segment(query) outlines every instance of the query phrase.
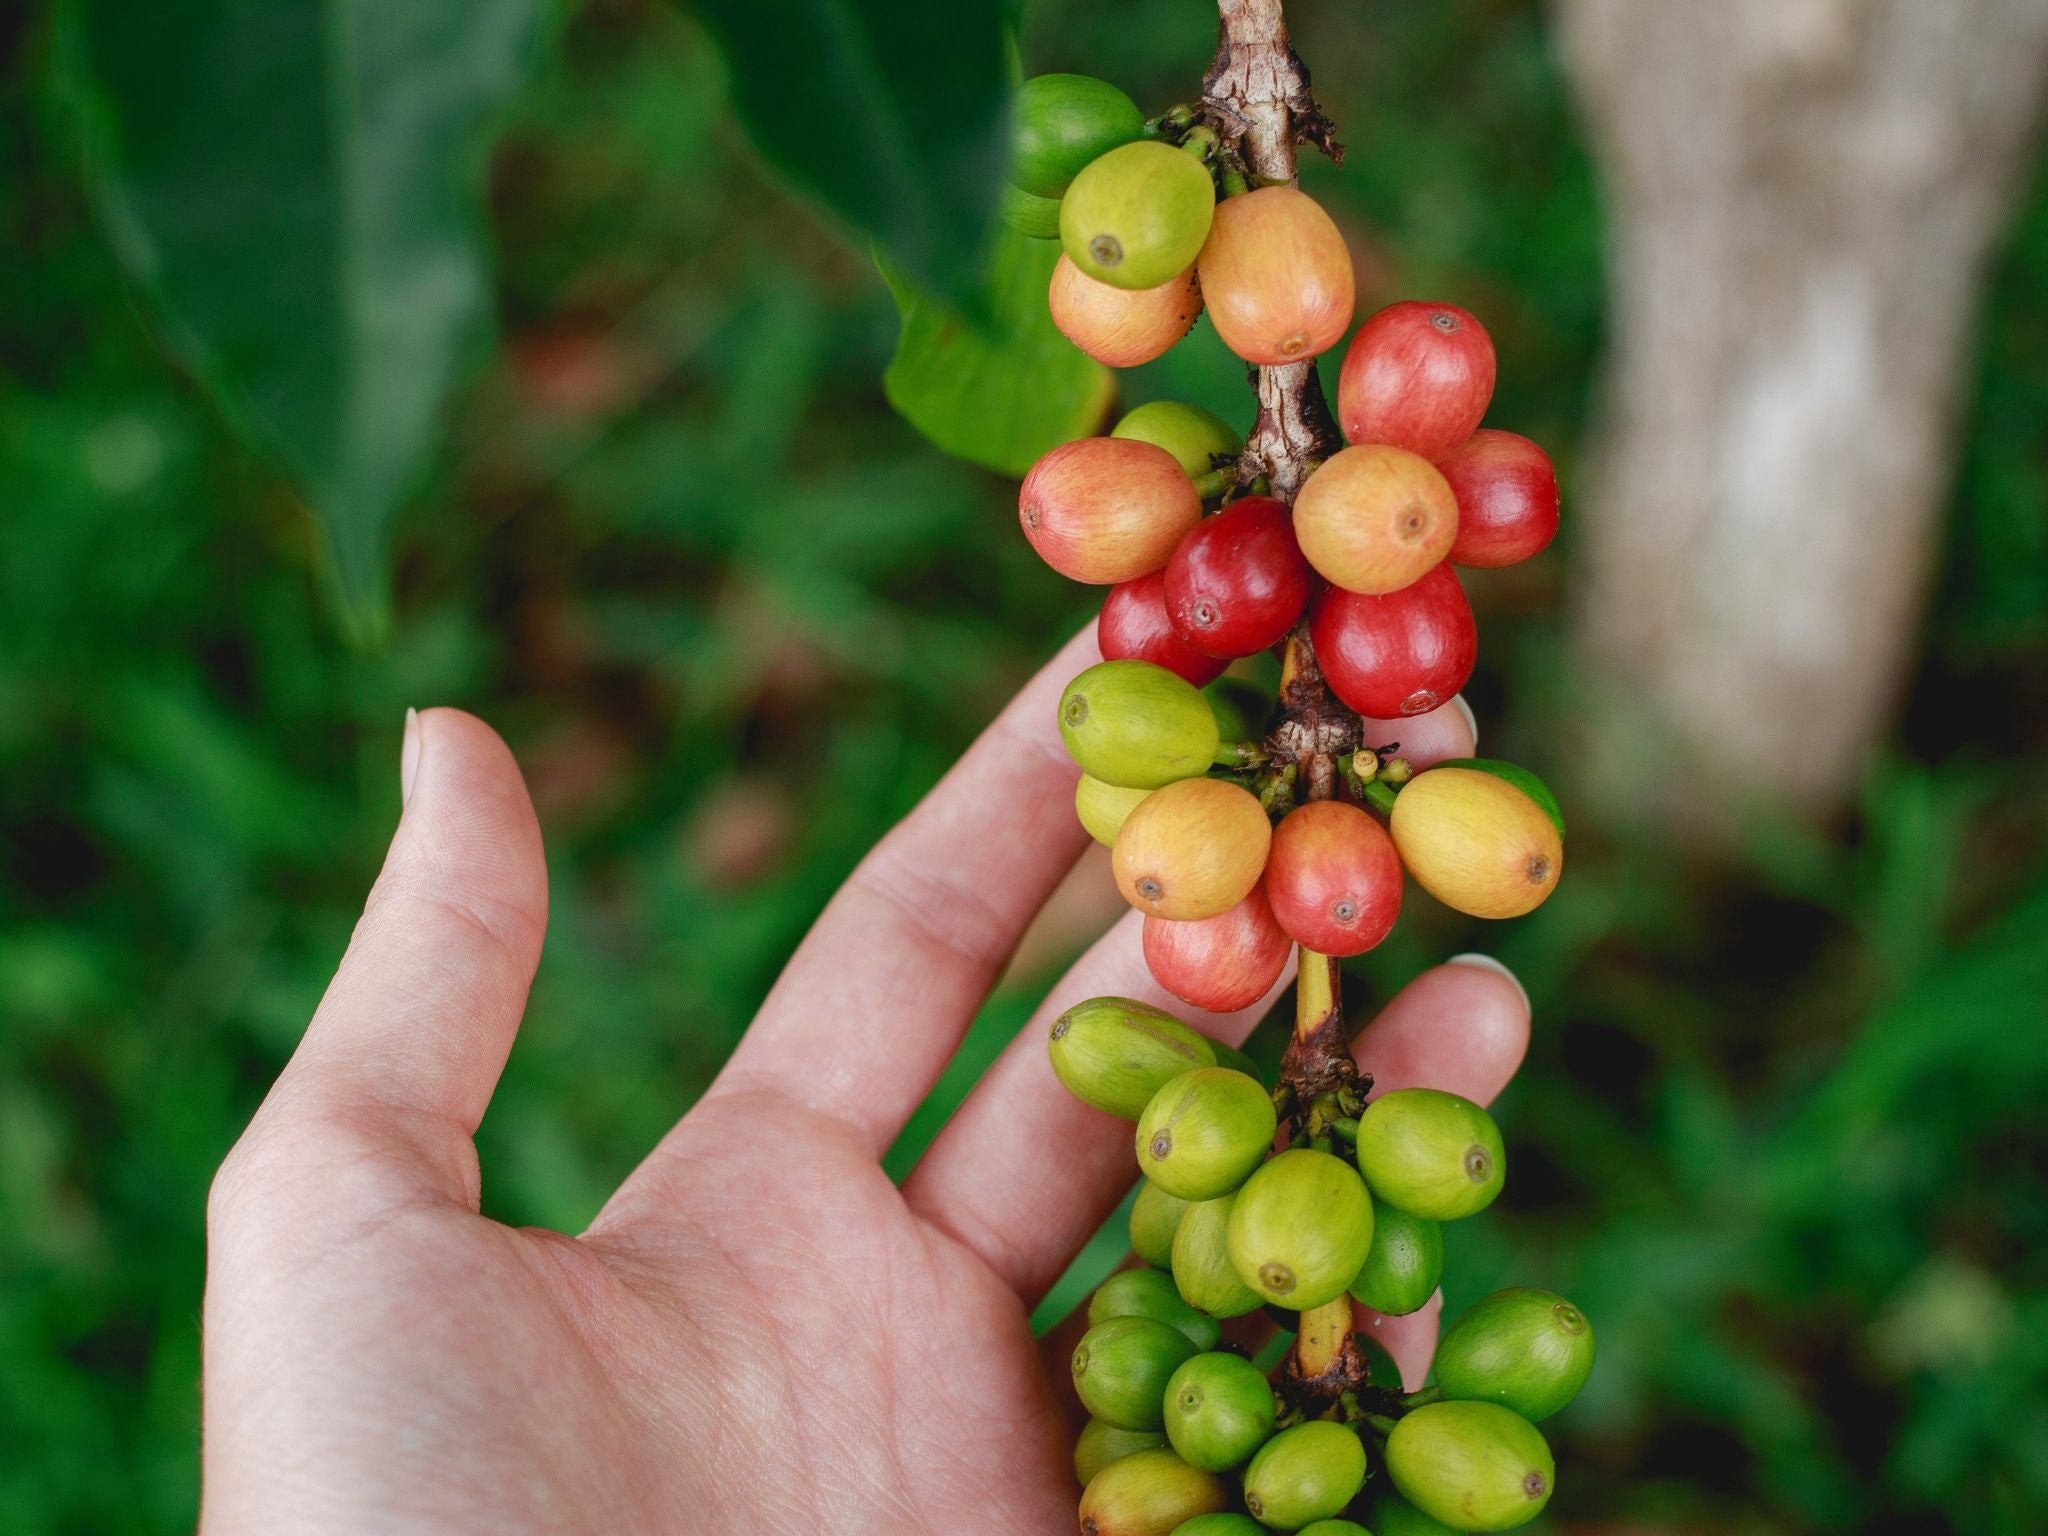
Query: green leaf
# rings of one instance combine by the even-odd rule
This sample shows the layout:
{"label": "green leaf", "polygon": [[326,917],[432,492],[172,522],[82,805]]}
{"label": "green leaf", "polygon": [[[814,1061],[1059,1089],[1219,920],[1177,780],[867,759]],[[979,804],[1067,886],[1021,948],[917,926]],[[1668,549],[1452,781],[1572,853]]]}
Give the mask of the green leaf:
{"label": "green leaf", "polygon": [[144,287],[165,337],[252,444],[282,465],[326,524],[343,611],[359,634],[382,626],[387,523],[428,460],[443,402],[488,341],[491,305],[481,204],[486,120],[520,85],[542,24],[543,0],[467,0],[455,5],[405,0],[71,0],[64,13],[66,82],[82,114],[89,188],[126,271]]}
{"label": "green leaf", "polygon": [[699,0],[697,9],[728,55],[734,105],[754,145],[775,169],[844,225],[878,243],[927,287],[960,299],[970,290],[1004,170],[1008,84],[1005,55],[1006,0]]}
{"label": "green leaf", "polygon": [[900,413],[941,450],[1000,473],[1021,476],[1047,449],[1096,430],[1115,396],[1110,372],[1071,344],[1051,322],[1045,291],[1060,251],[1057,242],[1032,240],[1006,230],[997,234],[987,267],[987,286],[979,307],[986,318],[972,319],[917,287],[877,251],[877,259],[896,299],[902,326],[897,347],[883,379],[887,398]]}

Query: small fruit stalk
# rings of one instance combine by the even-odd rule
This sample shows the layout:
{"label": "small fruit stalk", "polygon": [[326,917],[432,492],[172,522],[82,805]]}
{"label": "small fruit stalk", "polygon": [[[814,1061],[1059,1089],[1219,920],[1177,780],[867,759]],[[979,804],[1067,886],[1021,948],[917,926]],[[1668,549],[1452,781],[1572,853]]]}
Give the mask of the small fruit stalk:
{"label": "small fruit stalk", "polygon": [[[1455,706],[1477,659],[1477,625],[1454,568],[1507,565],[1540,553],[1557,530],[1557,482],[1540,447],[1483,422],[1495,379],[1494,347],[1478,319],[1449,303],[1400,302],[1352,327],[1355,283],[1343,231],[1295,181],[1298,143],[1342,158],[1272,0],[1219,0],[1225,37],[1199,100],[1147,120],[1116,86],[1079,75],[1038,76],[1019,89],[1005,218],[1024,234],[1062,243],[1047,305],[1067,340],[1108,366],[1135,367],[1177,345],[1206,308],[1218,339],[1255,371],[1259,414],[1242,440],[1221,417],[1187,402],[1150,401],[1101,436],[1056,446],[1025,477],[1018,504],[1024,537],[1062,575],[1107,588],[1097,629],[1103,658],[1064,690],[1058,727],[1080,772],[1075,811],[1110,856],[1119,892],[1145,916],[1143,953],[1160,986],[1195,1007],[1226,1013],[1257,1003],[1298,956],[1295,1022],[1272,1086],[1237,1049],[1131,998],[1094,998],[1060,1017],[1049,1042],[1053,1071],[1079,1099],[1129,1121],[1143,1186],[1131,1218],[1132,1246],[1145,1265],[1102,1286],[1071,1362],[1077,1395],[1093,1416],[1076,1449],[1083,1536],[1199,1536],[1273,1528],[1340,1534],[1375,1510],[1373,1529],[1505,1530],[1536,1516],[1555,1474],[1537,1422],[1569,1402],[1592,1367],[1592,1327],[1565,1298],[1525,1289],[1489,1297],[1445,1334],[1432,1385],[1407,1394],[1386,1354],[1355,1329],[1355,1305],[1396,1316],[1424,1306],[1442,1277],[1444,1223],[1478,1215],[1504,1186],[1506,1148],[1482,1106],[1424,1087],[1378,1095],[1350,1051],[1339,962],[1377,946],[1396,924],[1407,879],[1444,905],[1482,919],[1522,916],[1550,896],[1563,870],[1564,821],[1550,790],[1526,768],[1445,752],[1425,719]],[[1219,1320],[1264,1313],[1296,1335],[1274,1380],[1222,1345]],[[1278,695],[1248,708],[1232,666],[1271,650],[1281,661]],[[1349,332],[1333,414],[1314,368]],[[1399,754],[1401,723],[1417,722],[1412,760]]]}

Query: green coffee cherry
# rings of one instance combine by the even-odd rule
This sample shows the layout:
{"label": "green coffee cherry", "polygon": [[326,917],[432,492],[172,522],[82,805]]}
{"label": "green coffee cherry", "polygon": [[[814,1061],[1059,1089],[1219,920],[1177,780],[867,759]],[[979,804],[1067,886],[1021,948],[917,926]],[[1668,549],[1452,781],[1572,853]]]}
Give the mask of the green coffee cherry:
{"label": "green coffee cherry", "polygon": [[1392,1490],[1382,1478],[1369,1497],[1366,1513],[1373,1536],[1458,1536],[1451,1528],[1423,1513]]}
{"label": "green coffee cherry", "polygon": [[1554,825],[1561,839],[1565,836],[1566,828],[1560,805],[1545,781],[1531,771],[1516,764],[1499,760],[1476,758],[1441,759],[1432,767],[1461,767],[1489,774],[1519,789],[1538,805]]}
{"label": "green coffee cherry", "polygon": [[1270,692],[1244,679],[1225,676],[1203,690],[1217,720],[1220,739],[1226,741],[1262,740],[1267,730],[1267,721],[1273,701]]}
{"label": "green coffee cherry", "polygon": [[1241,1464],[1273,1434],[1277,1408],[1270,1382],[1249,1360],[1235,1354],[1212,1352],[1197,1355],[1179,1365],[1168,1383],[1164,1403],[1165,1431],[1174,1450],[1192,1466],[1219,1472]]}
{"label": "green coffee cherry", "polygon": [[1236,431],[1216,415],[1200,407],[1182,402],[1161,400],[1145,403],[1125,414],[1112,429],[1111,436],[1148,442],[1171,453],[1191,479],[1199,479],[1213,471],[1213,456],[1234,455],[1242,449],[1242,439]]}
{"label": "green coffee cherry", "polygon": [[1385,1455],[1388,1472],[1399,1494],[1421,1512],[1458,1531],[1491,1532],[1515,1528],[1534,1518],[1548,1502],[1554,1485],[1554,1463],[1541,1433],[1514,1412],[1492,1403],[1446,1401],[1415,1409],[1399,1420],[1387,1441]]}
{"label": "green coffee cherry", "polygon": [[1229,1489],[1219,1476],[1189,1466],[1169,1449],[1138,1450],[1106,1466],[1086,1487],[1079,1506],[1081,1536],[1166,1536],[1198,1515],[1224,1510],[1229,1502]]}
{"label": "green coffee cherry", "polygon": [[1161,1009],[1127,998],[1101,996],[1076,1005],[1055,1019],[1049,1034],[1049,1053],[1053,1070],[1067,1090],[1083,1102],[1126,1119],[1137,1119],[1161,1087],[1192,1069],[1213,1066],[1216,1058],[1211,1041]]}
{"label": "green coffee cherry", "polygon": [[1199,1516],[1175,1528],[1170,1536],[1268,1536],[1267,1529],[1248,1516],[1232,1513],[1216,1513]]}
{"label": "green coffee cherry", "polygon": [[1125,1429],[1091,1418],[1078,1435],[1073,1458],[1077,1481],[1085,1488],[1102,1469],[1113,1462],[1140,1451],[1164,1447],[1166,1443],[1164,1431],[1135,1431]]}
{"label": "green coffee cherry", "polygon": [[1057,199],[1037,196],[1006,183],[999,188],[996,212],[1003,223],[1018,233],[1033,239],[1056,239],[1058,235],[1059,203]]}
{"label": "green coffee cherry", "polygon": [[1485,1110],[1465,1098],[1436,1090],[1416,1088],[1389,1092],[1368,1105],[1360,1120],[1357,1144],[1358,1165],[1375,1197],[1414,1215],[1437,1221],[1461,1219],[1484,1209],[1498,1195],[1505,1176],[1505,1154],[1499,1131]]}
{"label": "green coffee cherry", "polygon": [[1175,1235],[1189,1203],[1145,1181],[1141,1186],[1132,1207],[1129,1220],[1129,1232],[1132,1249],[1143,1262],[1156,1269],[1167,1270],[1172,1266]]}
{"label": "green coffee cherry", "polygon": [[1230,1319],[1259,1309],[1261,1298],[1240,1279],[1227,1254],[1227,1231],[1234,1195],[1225,1195],[1216,1199],[1188,1204],[1173,1239],[1171,1263],[1175,1284],[1183,1299],[1192,1306],[1219,1318]]}
{"label": "green coffee cherry", "polygon": [[1208,170],[1192,155],[1157,140],[1125,144],[1096,158],[1074,178],[1061,203],[1060,234],[1065,253],[1085,275],[1126,290],[1154,288],[1179,276],[1193,264],[1206,238],[1214,211],[1214,189]]}
{"label": "green coffee cherry", "polygon": [[1428,1301],[1440,1282],[1445,1249],[1439,1224],[1413,1215],[1389,1204],[1375,1206],[1375,1222],[1371,1246],[1362,1269],[1349,1287],[1356,1300],[1385,1315],[1396,1316],[1415,1312]]}
{"label": "green coffee cherry", "polygon": [[1158,1430],[1163,1428],[1163,1403],[1166,1384],[1177,1367],[1198,1349],[1181,1331],[1146,1317],[1122,1316],[1093,1325],[1083,1336],[1071,1358],[1072,1379],[1078,1395],[1091,1416],[1128,1430]]}
{"label": "green coffee cherry", "polygon": [[1264,1085],[1264,1079],[1255,1063],[1240,1049],[1219,1040],[1212,1040],[1211,1044],[1216,1054],[1216,1066],[1239,1072]]}
{"label": "green coffee cherry", "polygon": [[1130,97],[1109,82],[1079,74],[1047,74],[1025,81],[1013,98],[1011,113],[1011,160],[1008,178],[1019,188],[1042,199],[1058,200],[1081,169],[1107,151],[1140,138],[1144,117]]}
{"label": "green coffee cherry", "polygon": [[[1354,1343],[1367,1362],[1367,1384],[1399,1391],[1403,1385],[1400,1369],[1384,1346],[1369,1333],[1354,1333]],[[1376,1221],[1380,1213],[1376,1208]]]}
{"label": "green coffee cherry", "polygon": [[1496,1292],[1474,1305],[1443,1335],[1436,1353],[1433,1373],[1446,1398],[1497,1402],[1532,1422],[1539,1422],[1565,1407],[1585,1384],[1593,1365],[1596,1345],[1590,1321],[1565,1298],[1543,1289],[1519,1288]]}
{"label": "green coffee cherry", "polygon": [[1296,1536],[1376,1536],[1373,1532],[1353,1521],[1342,1519],[1318,1520],[1303,1528]]}
{"label": "green coffee cherry", "polygon": [[1279,1432],[1254,1455],[1244,1479],[1246,1509],[1267,1526],[1291,1531],[1316,1520],[1338,1515],[1363,1487],[1367,1469],[1366,1451],[1356,1432],[1343,1425],[1326,1421],[1310,1421]]}
{"label": "green coffee cherry", "polygon": [[1179,1330],[1200,1350],[1215,1350],[1221,1339],[1221,1327],[1214,1318],[1188,1305],[1180,1296],[1170,1275],[1158,1269],[1129,1270],[1113,1275],[1096,1289],[1088,1308],[1088,1320],[1091,1326],[1117,1316],[1143,1316]]}
{"label": "green coffee cherry", "polygon": [[1146,1177],[1169,1192],[1190,1200],[1207,1200],[1235,1190],[1259,1164],[1272,1144],[1278,1120],[1270,1094],[1256,1079],[1228,1069],[1209,1067],[1186,1072],[1159,1087],[1139,1118],[1135,1143],[1139,1167]]}
{"label": "green coffee cherry", "polygon": [[1152,789],[1208,771],[1220,740],[1215,715],[1199,691],[1177,674],[1147,662],[1125,659],[1098,663],[1079,674],[1063,692],[1059,713],[1061,736],[1071,756],[1086,774],[1111,786]]}
{"label": "green coffee cherry", "polygon": [[1366,1260],[1372,1241],[1374,1218],[1373,1204],[1362,1181],[1348,1165],[1327,1152],[1297,1148],[1279,1153],[1256,1170],[1238,1192],[1227,1234],[1228,1253],[1239,1277],[1265,1300],[1300,1312],[1319,1306],[1343,1294]]}

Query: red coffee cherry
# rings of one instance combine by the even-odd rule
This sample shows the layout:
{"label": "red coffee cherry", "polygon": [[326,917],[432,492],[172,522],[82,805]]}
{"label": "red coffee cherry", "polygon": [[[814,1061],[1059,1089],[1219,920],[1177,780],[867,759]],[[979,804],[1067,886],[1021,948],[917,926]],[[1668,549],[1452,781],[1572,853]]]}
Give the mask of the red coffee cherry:
{"label": "red coffee cherry", "polygon": [[1228,660],[1207,655],[1189,643],[1170,622],[1166,605],[1164,572],[1155,572],[1112,587],[1105,599],[1098,620],[1098,645],[1104,660],[1130,659],[1146,661],[1165,668],[1200,688],[1215,680],[1227,668]]}
{"label": "red coffee cherry", "polygon": [[1470,606],[1450,565],[1442,563],[1406,589],[1381,595],[1365,595],[1330,587],[1318,601],[1311,619],[1310,635],[1325,679],[1343,702],[1362,716],[1387,719],[1425,713],[1448,701],[1464,686],[1476,661],[1477,633]]}
{"label": "red coffee cherry", "polygon": [[1019,515],[1026,537],[1048,565],[1070,579],[1095,585],[1121,582],[1162,569],[1183,535],[1201,519],[1201,503],[1196,489],[1171,454],[1146,442],[1105,437],[1083,439],[1056,447],[1040,458],[1025,477],[1020,491]]}
{"label": "red coffee cherry", "polygon": [[1232,1012],[1257,1002],[1278,981],[1294,942],[1276,921],[1261,886],[1229,910],[1211,918],[1178,922],[1147,915],[1143,924],[1143,950],[1150,971],[1159,984],[1187,1004],[1213,1012]]}
{"label": "red coffee cherry", "polygon": [[1251,655],[1281,641],[1299,617],[1312,591],[1312,573],[1296,541],[1289,507],[1275,498],[1254,496],[1241,499],[1194,526],[1179,543],[1165,569],[1166,607],[1174,627],[1187,642],[1209,655],[1232,658]]}
{"label": "red coffee cherry", "polygon": [[1403,869],[1392,840],[1376,819],[1356,806],[1333,800],[1304,804],[1288,814],[1275,830],[1267,862],[1266,891],[1276,921],[1295,941],[1318,953],[1345,956],[1366,952],[1384,939],[1399,915]]}
{"label": "red coffee cherry", "polygon": [[1354,336],[1339,373],[1338,418],[1347,443],[1392,443],[1437,462],[1469,437],[1482,419],[1495,383],[1495,354],[1489,335],[1475,318],[1457,306],[1408,301],[1387,307],[1365,321]]}
{"label": "red coffee cherry", "polygon": [[1559,493],[1555,471],[1546,453],[1534,442],[1513,432],[1481,428],[1437,465],[1458,502],[1457,533],[1448,557],[1455,564],[1468,567],[1499,567],[1515,564],[1542,551],[1553,540],[1559,524]]}

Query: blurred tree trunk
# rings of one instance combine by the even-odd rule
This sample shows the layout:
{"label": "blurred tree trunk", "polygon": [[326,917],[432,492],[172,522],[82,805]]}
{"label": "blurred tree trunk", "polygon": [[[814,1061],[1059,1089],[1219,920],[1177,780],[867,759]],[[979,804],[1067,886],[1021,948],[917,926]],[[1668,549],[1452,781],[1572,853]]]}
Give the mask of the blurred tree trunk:
{"label": "blurred tree trunk", "polygon": [[2048,0],[1557,0],[1566,57],[1593,129],[1609,195],[1613,344],[1603,429],[1580,505],[1580,641],[1631,707],[1607,712],[1606,767],[1633,760],[1639,781],[1661,724],[1684,789],[1732,771],[1814,811],[1840,803],[1889,711],[1914,642],[1949,480],[1950,442],[1979,272],[2025,169],[2048,61]]}

